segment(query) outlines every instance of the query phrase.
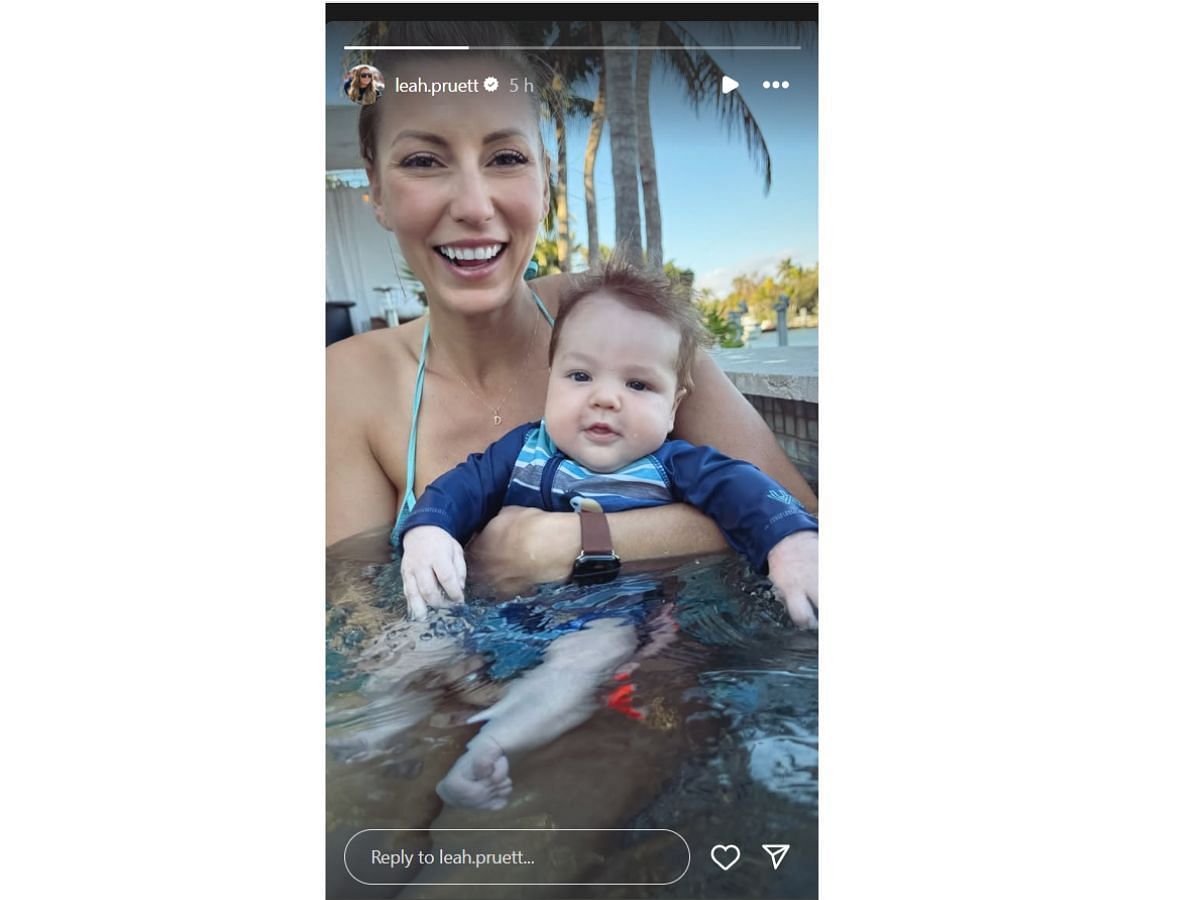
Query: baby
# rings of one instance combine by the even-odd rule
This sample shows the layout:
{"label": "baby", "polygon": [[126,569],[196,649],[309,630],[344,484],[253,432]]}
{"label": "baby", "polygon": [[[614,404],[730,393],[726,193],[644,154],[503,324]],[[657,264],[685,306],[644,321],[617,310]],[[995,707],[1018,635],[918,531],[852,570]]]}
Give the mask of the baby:
{"label": "baby", "polygon": [[[426,607],[464,601],[465,565],[462,545],[505,505],[522,505],[562,512],[598,506],[606,512],[678,502],[689,502],[714,519],[732,546],[768,575],[796,624],[815,627],[817,596],[814,566],[789,562],[814,559],[817,522],[786,490],[751,464],[723,456],[714,449],[666,439],[689,384],[696,349],[706,336],[690,300],[671,289],[669,282],[618,262],[578,280],[562,299],[550,342],[550,379],[543,421],[522,425],[430,484],[401,528],[403,585],[413,617],[423,618]],[[503,807],[512,788],[508,775],[508,754],[542,745],[585,720],[596,706],[596,689],[632,656],[637,644],[632,623],[619,615],[593,619],[550,643],[542,665],[513,682],[500,702],[469,720],[487,722],[437,790],[450,805],[495,809]]]}

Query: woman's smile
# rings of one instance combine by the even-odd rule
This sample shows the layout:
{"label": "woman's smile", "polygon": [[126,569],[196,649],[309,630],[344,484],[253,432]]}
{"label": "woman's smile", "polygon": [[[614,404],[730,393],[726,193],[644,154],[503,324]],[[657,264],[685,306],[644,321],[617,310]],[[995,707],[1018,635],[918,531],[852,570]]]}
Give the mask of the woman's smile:
{"label": "woman's smile", "polygon": [[508,247],[508,243],[488,239],[463,241],[439,245],[434,248],[443,261],[457,276],[471,280],[485,278],[499,268],[501,259]]}

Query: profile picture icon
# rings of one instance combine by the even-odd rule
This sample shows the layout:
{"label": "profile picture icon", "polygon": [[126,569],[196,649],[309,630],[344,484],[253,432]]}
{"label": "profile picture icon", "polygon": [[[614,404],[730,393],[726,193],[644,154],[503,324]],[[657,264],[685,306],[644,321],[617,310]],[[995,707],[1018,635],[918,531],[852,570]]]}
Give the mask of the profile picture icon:
{"label": "profile picture icon", "polygon": [[364,105],[370,105],[376,102],[384,89],[383,77],[379,70],[372,65],[360,64],[350,69],[343,85],[343,90],[352,101]]}

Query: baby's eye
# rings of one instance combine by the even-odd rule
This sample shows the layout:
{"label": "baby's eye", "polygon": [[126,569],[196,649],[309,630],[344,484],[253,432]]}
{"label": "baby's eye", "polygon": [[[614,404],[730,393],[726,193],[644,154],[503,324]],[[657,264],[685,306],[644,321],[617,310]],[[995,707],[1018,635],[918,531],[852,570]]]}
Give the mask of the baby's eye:
{"label": "baby's eye", "polygon": [[590,376],[588,373],[581,371],[571,371],[567,377],[578,383],[584,383],[590,381]]}
{"label": "baby's eye", "polygon": [[528,158],[524,155],[517,151],[509,150],[498,152],[492,160],[502,167],[514,167],[528,163]]}
{"label": "baby's eye", "polygon": [[423,153],[409,155],[399,163],[401,167],[410,168],[432,168],[440,164],[434,155]]}
{"label": "baby's eye", "polygon": [[640,380],[632,380],[626,383],[631,390],[638,391],[644,391],[652,389],[650,385]]}

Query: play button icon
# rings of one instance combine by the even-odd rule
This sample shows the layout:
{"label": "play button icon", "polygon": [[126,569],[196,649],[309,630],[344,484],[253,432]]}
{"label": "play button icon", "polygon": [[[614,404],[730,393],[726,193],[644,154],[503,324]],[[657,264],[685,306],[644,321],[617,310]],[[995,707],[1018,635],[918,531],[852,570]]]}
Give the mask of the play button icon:
{"label": "play button icon", "polygon": [[739,82],[726,75],[722,75],[721,88],[722,94],[727,94],[739,87]]}

